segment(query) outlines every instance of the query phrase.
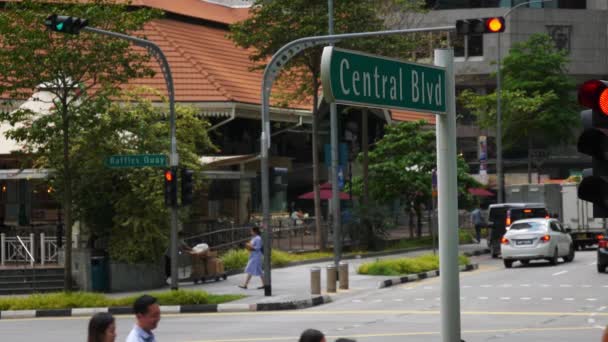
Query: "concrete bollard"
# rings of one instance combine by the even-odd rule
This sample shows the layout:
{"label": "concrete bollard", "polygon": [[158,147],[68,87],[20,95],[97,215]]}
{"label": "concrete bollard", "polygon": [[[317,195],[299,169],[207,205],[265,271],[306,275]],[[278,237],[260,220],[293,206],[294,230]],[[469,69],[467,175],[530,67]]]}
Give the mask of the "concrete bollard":
{"label": "concrete bollard", "polygon": [[329,264],[331,265],[327,265],[326,269],[327,273],[326,277],[327,281],[326,285],[326,289],[328,293],[335,293],[336,291],[336,287],[337,275],[336,268],[334,264]]}
{"label": "concrete bollard", "polygon": [[349,270],[348,263],[343,261],[339,263],[338,271],[339,283],[339,288],[342,290],[348,290],[349,288]]}
{"label": "concrete bollard", "polygon": [[321,293],[321,271],[320,267],[312,267],[310,270],[310,286],[311,294],[314,295],[320,295]]}

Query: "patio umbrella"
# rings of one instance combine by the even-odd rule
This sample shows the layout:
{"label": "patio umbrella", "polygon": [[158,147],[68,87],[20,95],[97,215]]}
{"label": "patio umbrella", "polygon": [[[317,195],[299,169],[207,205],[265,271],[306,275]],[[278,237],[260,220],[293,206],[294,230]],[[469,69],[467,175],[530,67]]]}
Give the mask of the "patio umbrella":
{"label": "patio umbrella", "polygon": [[[331,183],[327,182],[320,185],[320,199],[323,200],[330,200],[332,197],[332,187]],[[299,196],[298,195],[298,199],[314,199],[314,191],[312,192],[305,193]],[[340,200],[350,200],[350,195],[347,193],[343,192],[339,192],[339,196]]]}
{"label": "patio umbrella", "polygon": [[491,197],[495,194],[483,188],[469,188],[468,191],[471,194],[475,196],[482,197]]}

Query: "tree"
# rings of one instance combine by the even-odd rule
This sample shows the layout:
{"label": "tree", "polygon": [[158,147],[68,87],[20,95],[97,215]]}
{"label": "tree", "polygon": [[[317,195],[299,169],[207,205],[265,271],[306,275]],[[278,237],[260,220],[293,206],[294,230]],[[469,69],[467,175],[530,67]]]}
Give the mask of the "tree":
{"label": "tree", "polygon": [[[375,148],[369,153],[370,165],[369,180],[372,199],[380,205],[386,205],[397,199],[404,203],[407,212],[415,212],[418,219],[418,236],[421,236],[421,209],[423,204],[429,203],[431,198],[432,170],[436,168],[435,132],[428,128],[428,124],[424,121],[402,123],[386,127],[385,135],[375,144]],[[471,196],[468,192],[468,188],[478,186],[477,182],[468,174],[468,168],[463,159],[459,156],[457,168],[459,202],[460,208],[465,208],[473,202]],[[353,187],[354,193],[360,194],[362,179],[355,178]]]}
{"label": "tree", "polygon": [[130,79],[151,76],[153,71],[146,65],[150,57],[140,50],[132,49],[128,42],[84,32],[79,35],[70,35],[47,31],[43,25],[46,17],[54,12],[88,19],[90,25],[113,31],[125,33],[141,30],[144,24],[159,14],[158,11],[147,9],[132,10],[126,5],[107,0],[95,0],[84,4],[78,1],[48,2],[26,0],[21,2],[7,2],[0,17],[0,94],[7,94],[11,100],[19,100],[27,98],[35,88],[43,87],[55,96],[53,113],[45,117],[25,110],[2,114],[0,118],[14,126],[24,124],[8,133],[9,137],[26,144],[29,152],[42,157],[44,163],[57,171],[57,194],[60,198],[63,206],[66,239],[65,258],[65,288],[70,291],[72,282],[71,261],[72,233],[73,177],[78,166],[72,160],[71,142],[96,124],[100,118],[96,115],[108,107],[111,98],[119,93],[121,85]]}
{"label": "tree", "polygon": [[[512,147],[521,142],[526,142],[528,151],[528,178],[531,179],[531,150],[536,146],[548,147],[554,144],[572,141],[572,130],[578,125],[577,108],[573,96],[574,83],[565,72],[568,63],[567,52],[558,50],[550,36],[543,34],[534,34],[526,41],[514,44],[502,67],[504,78],[502,96],[503,107],[502,112],[502,132],[506,147]],[[496,93],[485,95],[478,95],[471,91],[464,91],[459,99],[463,105],[477,116],[480,127],[493,128],[496,123]]]}
{"label": "tree", "polygon": [[[278,0],[272,1],[256,0],[251,8],[250,18],[231,26],[231,37],[239,47],[254,49],[250,57],[252,61],[258,63],[260,68],[264,68],[270,57],[284,45],[298,38],[328,34],[328,5],[326,0]],[[321,239],[320,244],[322,249],[326,248],[325,234],[321,230],[321,215],[319,191],[319,174],[318,137],[319,115],[317,106],[320,83],[320,62],[322,46],[305,50],[287,64],[278,83],[285,85],[281,99],[285,101],[312,100],[312,146],[314,199],[315,205],[316,230]],[[386,29],[382,15],[390,14],[397,9],[404,12],[420,11],[424,9],[425,1],[395,0],[378,1],[372,0],[334,1],[335,33],[375,31]],[[380,38],[342,41],[338,46],[392,56],[401,55],[419,45],[414,39],[407,39],[392,36]],[[398,18],[401,23],[407,16]],[[392,23],[398,21],[391,16]]]}

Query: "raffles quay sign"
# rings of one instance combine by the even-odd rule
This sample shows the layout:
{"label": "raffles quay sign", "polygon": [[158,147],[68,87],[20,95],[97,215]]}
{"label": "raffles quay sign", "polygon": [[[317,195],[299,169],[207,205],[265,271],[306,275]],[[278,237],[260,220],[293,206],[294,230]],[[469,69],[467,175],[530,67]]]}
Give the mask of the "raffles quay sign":
{"label": "raffles quay sign", "polygon": [[399,60],[331,47],[325,47],[322,56],[321,77],[326,101],[347,104],[371,107],[405,109],[433,113],[437,114],[446,112],[445,89],[445,69],[438,67],[404,62]]}

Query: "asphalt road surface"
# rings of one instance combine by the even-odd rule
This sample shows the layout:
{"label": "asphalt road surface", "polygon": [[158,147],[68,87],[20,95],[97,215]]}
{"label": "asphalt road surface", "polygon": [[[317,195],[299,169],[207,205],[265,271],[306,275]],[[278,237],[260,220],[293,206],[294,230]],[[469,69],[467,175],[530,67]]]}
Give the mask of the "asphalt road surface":
{"label": "asphalt road surface", "polygon": [[[577,252],[574,262],[551,266],[545,262],[535,262],[525,267],[516,263],[512,269],[505,269],[500,259],[494,260],[488,256],[474,257],[472,261],[480,264],[480,270],[461,274],[461,287],[462,337],[466,342],[487,341],[553,341],[600,341],[603,327],[608,323],[608,274],[598,274],[595,265],[595,251]],[[331,342],[338,337],[347,337],[362,341],[440,341],[439,328],[439,277],[379,290],[351,289],[349,293],[332,303],[311,309],[296,311],[164,315],[156,332],[158,341],[187,341],[196,342],[219,341],[296,341],[300,332],[307,328],[316,328],[328,335]],[[17,320],[0,320],[0,341],[42,340],[47,342],[84,341],[88,318],[41,318]],[[133,317],[121,315],[118,319],[118,341],[124,341],[133,323]]]}

